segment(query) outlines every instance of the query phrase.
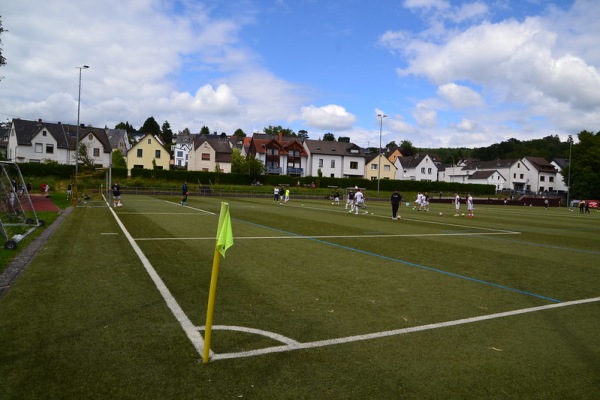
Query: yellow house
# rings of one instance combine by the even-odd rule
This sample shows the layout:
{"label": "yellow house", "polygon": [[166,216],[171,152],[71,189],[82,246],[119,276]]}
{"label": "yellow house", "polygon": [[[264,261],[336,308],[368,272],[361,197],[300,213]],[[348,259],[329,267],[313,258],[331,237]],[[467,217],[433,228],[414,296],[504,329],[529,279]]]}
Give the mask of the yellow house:
{"label": "yellow house", "polygon": [[[391,179],[391,180],[395,179],[395,174],[397,167],[382,153],[380,158],[379,154],[378,154],[372,154],[367,156],[365,166],[365,179],[374,180],[380,179],[382,180]],[[379,167],[381,169],[379,172]],[[378,163],[381,162],[381,165]]]}
{"label": "yellow house", "polygon": [[169,169],[170,161],[170,153],[159,139],[151,134],[146,134],[142,139],[132,146],[132,148],[127,151],[127,168],[130,172],[133,168],[152,169]]}

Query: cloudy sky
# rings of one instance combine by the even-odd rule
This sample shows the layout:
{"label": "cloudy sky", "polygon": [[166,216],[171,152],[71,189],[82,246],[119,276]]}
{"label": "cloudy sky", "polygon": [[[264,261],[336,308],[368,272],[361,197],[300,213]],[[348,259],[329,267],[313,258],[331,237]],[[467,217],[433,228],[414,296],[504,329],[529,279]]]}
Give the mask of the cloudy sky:
{"label": "cloudy sky", "polygon": [[382,126],[382,142],[410,140],[417,147],[479,147],[514,138],[525,140],[559,134],[562,140],[583,130],[600,131],[600,8],[597,0],[241,0],[104,0],[84,1],[62,0],[3,0],[0,14],[5,31],[1,38],[7,65],[0,69],[0,119],[24,118],[76,124],[80,68],[85,64],[91,68],[82,70],[81,123],[101,127],[127,121],[137,129],[152,115],[160,125],[167,120],[175,133],[188,127],[195,134],[205,125],[213,132],[232,134],[238,127],[249,135],[270,125],[307,131],[312,140],[328,132],[349,138],[358,145],[377,147]]}

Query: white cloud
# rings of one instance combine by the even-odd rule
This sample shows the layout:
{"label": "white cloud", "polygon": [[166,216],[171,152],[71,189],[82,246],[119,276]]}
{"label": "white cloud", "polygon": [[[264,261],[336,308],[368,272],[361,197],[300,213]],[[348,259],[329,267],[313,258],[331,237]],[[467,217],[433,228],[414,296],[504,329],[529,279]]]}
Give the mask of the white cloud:
{"label": "white cloud", "polygon": [[469,87],[458,85],[454,83],[449,83],[438,87],[437,94],[454,108],[463,108],[479,106],[483,103],[481,96],[475,91]]}
{"label": "white cloud", "polygon": [[425,104],[421,103],[422,104],[418,104],[413,113],[415,119],[420,127],[433,128],[437,126],[437,115],[436,111]]}
{"label": "white cloud", "polygon": [[352,114],[347,112],[344,107],[337,105],[329,105],[321,107],[311,106],[302,107],[301,110],[302,118],[307,125],[321,129],[330,130],[345,130],[351,128],[357,118]]}

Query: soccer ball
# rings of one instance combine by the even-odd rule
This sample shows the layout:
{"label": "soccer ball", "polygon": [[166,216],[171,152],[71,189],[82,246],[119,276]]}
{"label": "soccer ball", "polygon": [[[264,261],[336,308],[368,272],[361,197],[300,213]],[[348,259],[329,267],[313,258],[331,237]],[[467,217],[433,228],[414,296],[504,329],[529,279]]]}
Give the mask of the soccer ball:
{"label": "soccer ball", "polygon": [[441,212],[439,212],[439,215],[442,216],[444,214]]}

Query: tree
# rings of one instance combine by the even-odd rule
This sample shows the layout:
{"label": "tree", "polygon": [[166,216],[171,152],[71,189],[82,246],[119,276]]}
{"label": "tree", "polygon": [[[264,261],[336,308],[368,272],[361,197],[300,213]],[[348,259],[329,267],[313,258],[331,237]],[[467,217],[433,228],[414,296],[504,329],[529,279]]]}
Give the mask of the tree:
{"label": "tree", "polygon": [[325,141],[335,141],[335,135],[329,132],[324,134],[322,140]]}
{"label": "tree", "polygon": [[155,117],[149,117],[144,123],[140,129],[139,131],[142,133],[147,134],[149,133],[155,136],[160,137],[161,133],[161,130],[159,125],[154,118]]}
{"label": "tree", "polygon": [[162,141],[166,144],[169,144],[173,142],[173,132],[168,121],[165,121],[162,126],[161,129],[161,137]]}
{"label": "tree", "polygon": [[244,174],[249,175],[252,181],[256,181],[261,175],[264,175],[265,170],[264,165],[261,161],[252,156],[248,156],[246,157],[242,156],[240,150],[235,147],[232,151],[232,173]]}
{"label": "tree", "polygon": [[571,155],[571,165],[562,171],[566,183],[569,179],[569,168],[570,170],[570,187],[569,191],[571,198],[590,199],[596,199],[600,198],[600,159],[597,154],[600,154],[600,132],[594,134],[584,130],[578,134],[579,144],[572,144]]}
{"label": "tree", "polygon": [[283,136],[296,136],[295,132],[292,130],[288,128],[283,128],[279,125],[277,126],[273,126],[269,125],[269,126],[264,128],[263,130],[264,134],[277,135],[281,132]]}
{"label": "tree", "polygon": [[78,150],[75,152],[74,157],[76,157],[76,162],[84,166],[94,166],[94,162],[95,160],[91,157],[89,156],[87,147],[84,143],[80,141]]}
{"label": "tree", "polygon": [[298,137],[299,138],[303,140],[309,139],[309,136],[307,131],[305,130],[299,130],[297,135]]}
{"label": "tree", "polygon": [[338,142],[341,142],[350,143],[350,137],[344,137],[340,136],[339,138],[338,136]]}
{"label": "tree", "polygon": [[120,151],[113,151],[112,154],[112,167],[117,168],[126,168],[127,164],[125,159],[121,153]]}
{"label": "tree", "polygon": [[247,136],[241,128],[239,128],[234,132],[233,136],[238,137],[245,137]]}
{"label": "tree", "polygon": [[184,131],[181,131],[177,134],[181,136],[182,135],[191,135],[191,131],[187,127],[182,130]]}
{"label": "tree", "polygon": [[400,152],[401,152],[403,156],[411,156],[415,154],[415,150],[411,142],[407,140],[403,140],[401,143],[400,148]]}
{"label": "tree", "polygon": [[203,135],[209,135],[210,133],[210,131],[208,127],[207,126],[203,126],[200,130],[200,132],[199,133]]}
{"label": "tree", "polygon": [[125,130],[128,134],[133,133],[136,131],[134,127],[127,122],[123,123],[122,121],[115,126],[115,129],[121,129]]}

